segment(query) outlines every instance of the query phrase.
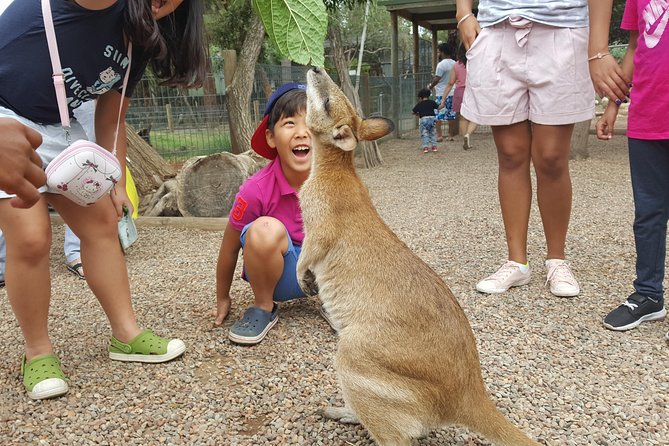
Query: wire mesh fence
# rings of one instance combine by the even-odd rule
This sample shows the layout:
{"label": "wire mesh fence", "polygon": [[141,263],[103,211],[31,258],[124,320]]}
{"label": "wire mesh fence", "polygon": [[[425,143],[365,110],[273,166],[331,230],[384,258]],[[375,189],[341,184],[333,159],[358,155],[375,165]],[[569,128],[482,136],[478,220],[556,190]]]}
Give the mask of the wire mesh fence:
{"label": "wire mesh fence", "polygon": [[[225,98],[225,81],[222,72],[210,75],[207,89],[183,90],[162,86],[149,74],[137,85],[127,116],[127,122],[167,160],[183,160],[196,156],[231,150],[230,127]],[[395,115],[394,107],[399,107],[399,120],[396,124],[402,134],[417,129],[417,123],[411,111],[416,102],[418,89],[423,88],[432,79],[432,73],[403,74],[398,83],[399,102],[393,101],[393,77],[362,75],[359,80],[359,95],[363,112],[367,116],[383,116],[391,118]],[[257,65],[252,89],[250,113],[252,122],[260,122],[267,99],[266,91],[272,91],[285,82],[305,82],[307,67],[264,65]],[[351,76],[352,84],[356,84],[356,76]]]}

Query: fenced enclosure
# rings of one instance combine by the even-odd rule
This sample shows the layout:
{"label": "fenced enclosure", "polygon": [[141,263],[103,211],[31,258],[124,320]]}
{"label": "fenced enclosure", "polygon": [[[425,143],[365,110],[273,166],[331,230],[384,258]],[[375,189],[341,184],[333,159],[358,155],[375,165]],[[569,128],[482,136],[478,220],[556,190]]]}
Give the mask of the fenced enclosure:
{"label": "fenced enclosure", "polygon": [[[166,160],[183,160],[196,156],[231,150],[229,122],[225,97],[225,81],[222,71],[209,76],[206,89],[184,90],[162,86],[150,74],[144,77],[136,87],[126,119]],[[251,122],[260,122],[267,99],[266,91],[272,91],[285,82],[305,82],[308,67],[294,66],[257,65],[251,96]],[[392,77],[361,75],[359,85],[359,94],[364,115],[393,117]],[[432,74],[428,72],[417,74],[403,74],[399,80],[399,122],[395,122],[403,134],[416,128],[416,121],[411,111],[416,102],[416,91],[428,84],[432,78]],[[351,76],[352,84],[356,84],[356,76]],[[330,72],[331,76],[337,81],[336,73]]]}

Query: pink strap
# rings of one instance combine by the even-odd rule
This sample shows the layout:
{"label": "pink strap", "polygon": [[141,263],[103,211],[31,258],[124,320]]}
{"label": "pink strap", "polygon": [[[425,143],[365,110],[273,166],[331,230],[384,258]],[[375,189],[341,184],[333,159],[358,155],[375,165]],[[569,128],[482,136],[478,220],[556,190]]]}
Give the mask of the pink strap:
{"label": "pink strap", "polygon": [[[64,82],[64,74],[61,66],[52,14],[51,13],[50,0],[41,0],[43,18],[52,67],[53,72],[52,76],[58,104],[60,117],[62,125],[66,132],[70,130],[70,119],[67,104],[66,92]],[[112,154],[116,155],[116,153],[121,116],[125,94],[131,68],[132,56],[132,42],[128,42],[128,64],[123,82],[116,128],[114,135],[114,142]]]}

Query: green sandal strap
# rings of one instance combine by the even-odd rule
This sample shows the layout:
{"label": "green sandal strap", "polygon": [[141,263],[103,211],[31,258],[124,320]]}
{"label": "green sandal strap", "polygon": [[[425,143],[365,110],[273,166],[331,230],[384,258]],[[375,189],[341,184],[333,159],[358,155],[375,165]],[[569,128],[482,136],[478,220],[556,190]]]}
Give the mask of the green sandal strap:
{"label": "green sandal strap", "polygon": [[156,335],[150,330],[145,330],[128,343],[124,343],[112,336],[110,350],[113,353],[131,354],[148,355],[164,355],[167,351],[168,340],[165,339]]}
{"label": "green sandal strap", "polygon": [[27,357],[23,356],[21,367],[21,372],[26,389],[27,389],[30,393],[37,384],[47,379],[54,378],[65,380],[65,376],[61,368],[61,363],[59,359],[56,355],[51,354],[49,355],[41,355],[34,358],[29,362],[25,362]]}

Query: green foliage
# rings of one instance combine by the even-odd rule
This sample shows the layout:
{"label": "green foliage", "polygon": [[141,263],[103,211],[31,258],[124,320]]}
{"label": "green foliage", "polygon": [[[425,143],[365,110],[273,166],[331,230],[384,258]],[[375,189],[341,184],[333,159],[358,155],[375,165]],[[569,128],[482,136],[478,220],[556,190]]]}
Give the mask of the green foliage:
{"label": "green foliage", "polygon": [[620,46],[612,47],[608,48],[610,53],[619,63],[621,63],[627,49],[627,47],[623,45]]}
{"label": "green foliage", "polygon": [[282,55],[296,63],[305,65],[310,64],[318,66],[324,66],[324,49],[323,45],[327,28],[327,14],[323,0],[252,0],[253,7],[263,23],[268,37]]}
{"label": "green foliage", "polygon": [[629,32],[625,30],[620,29],[620,26],[624,11],[625,7],[625,0],[613,0],[613,4],[610,28],[609,37],[609,42],[612,44],[616,44],[627,43],[629,36]]}
{"label": "green foliage", "polygon": [[212,154],[230,150],[231,145],[230,136],[224,129],[186,129],[176,130],[171,132],[167,130],[153,130],[151,133],[151,144],[162,157],[166,159],[185,159],[195,156]]}
{"label": "green foliage", "polygon": [[234,49],[239,53],[241,49],[251,18],[254,13],[250,1],[244,0],[219,0],[208,2],[208,11],[205,17],[205,23],[210,42],[219,48],[224,49]]}

